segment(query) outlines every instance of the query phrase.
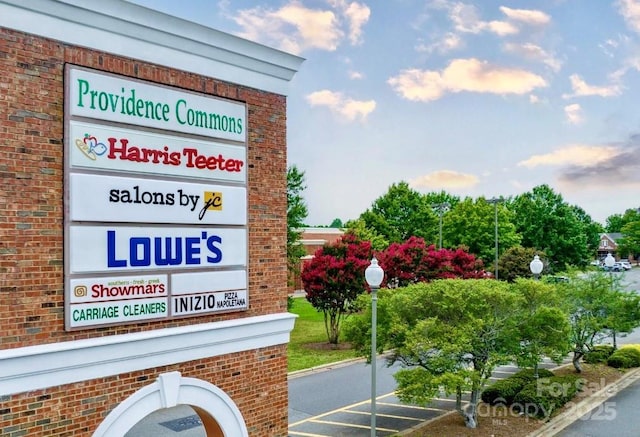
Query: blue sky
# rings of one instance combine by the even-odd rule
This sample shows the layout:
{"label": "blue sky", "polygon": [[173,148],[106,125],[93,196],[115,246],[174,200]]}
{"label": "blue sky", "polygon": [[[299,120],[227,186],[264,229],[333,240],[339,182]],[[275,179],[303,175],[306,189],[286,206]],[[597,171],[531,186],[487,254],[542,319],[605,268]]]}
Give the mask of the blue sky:
{"label": "blue sky", "polygon": [[334,218],[355,219],[394,183],[405,181],[422,193],[444,190],[460,197],[495,197],[521,194],[540,184],[548,184],[568,202],[581,207],[595,220],[604,224],[606,217],[640,205],[640,0],[543,0],[533,1],[371,0],[253,0],[129,0],[142,5],[301,56],[306,59],[291,83],[288,99],[288,163],[305,172],[307,187],[303,194],[309,208],[308,225],[329,225]]}

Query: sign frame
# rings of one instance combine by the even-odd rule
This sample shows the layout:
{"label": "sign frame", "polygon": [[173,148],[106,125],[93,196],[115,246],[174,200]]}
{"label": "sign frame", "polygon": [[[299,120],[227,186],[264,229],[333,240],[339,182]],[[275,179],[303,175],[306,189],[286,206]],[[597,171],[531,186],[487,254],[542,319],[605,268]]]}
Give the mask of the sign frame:
{"label": "sign frame", "polygon": [[[64,214],[65,330],[70,331],[187,318],[249,310],[248,266],[249,240],[248,230],[247,149],[248,112],[246,103],[74,65],[68,63],[65,67],[64,133]],[[157,232],[167,232],[166,238],[184,243],[189,238],[189,249],[183,248],[182,260],[197,261],[205,249],[219,249],[223,260],[227,250],[233,261],[210,264],[190,265],[185,262],[162,265],[152,264],[123,269],[96,268],[95,263],[88,269],[78,269],[78,258],[95,259],[93,251],[108,250],[102,237],[91,235],[91,231],[102,232],[106,230],[140,233],[138,252],[120,252],[119,261],[128,256],[144,264],[147,244]],[[144,208],[135,208],[134,212],[105,211],[104,199],[91,199],[93,188],[104,195],[104,185],[120,184],[129,187],[136,183],[141,187],[155,186],[157,192],[173,192],[174,198],[184,186],[192,197],[222,194],[222,211],[227,198],[230,213],[215,215],[210,203],[206,209],[198,198],[207,221],[193,220],[182,212],[165,213],[157,208],[145,216]],[[146,158],[166,159],[160,171],[142,167],[95,165],[100,149],[97,143],[73,137],[82,130],[110,135],[118,147],[119,137],[156,140],[158,147],[147,147]],[[225,114],[242,128],[236,132],[168,122],[171,103],[184,108],[189,105],[208,114]],[[94,110],[99,106],[104,109],[112,102],[122,102],[129,97],[155,103],[157,119],[149,120],[120,106],[120,114]],[[176,297],[196,296],[191,301],[201,301],[206,295],[209,302],[221,302],[217,305],[174,314],[172,307],[174,277],[178,287]],[[95,107],[91,110],[74,106],[79,91],[78,78],[89,78],[88,86],[109,89],[94,94]],[[162,171],[173,166],[162,152],[179,152],[188,171]],[[223,241],[228,239],[228,249],[217,240],[209,245],[207,238],[195,243],[195,236],[216,235]],[[243,162],[241,166],[230,161],[226,174],[214,166],[226,162],[227,157]],[[137,163],[135,154],[121,160],[122,153],[118,152],[119,161]],[[88,296],[95,285],[97,298]],[[148,289],[150,298],[140,295]],[[147,289],[132,285],[143,283]],[[163,293],[151,293],[160,289],[161,283]],[[79,231],[85,238],[74,236]],[[91,96],[88,90],[85,99]]]}

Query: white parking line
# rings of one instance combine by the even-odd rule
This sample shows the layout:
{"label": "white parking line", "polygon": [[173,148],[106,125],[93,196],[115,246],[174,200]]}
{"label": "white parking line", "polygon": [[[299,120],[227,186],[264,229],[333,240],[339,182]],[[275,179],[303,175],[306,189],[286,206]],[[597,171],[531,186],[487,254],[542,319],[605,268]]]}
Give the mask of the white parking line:
{"label": "white parking line", "polygon": [[[339,422],[328,421],[318,420],[314,420],[313,423],[317,423],[333,425],[350,428],[366,429],[370,429],[370,426],[366,425],[361,425]],[[396,433],[400,431],[393,429],[382,428],[378,426],[375,430],[381,431],[392,432]]]}

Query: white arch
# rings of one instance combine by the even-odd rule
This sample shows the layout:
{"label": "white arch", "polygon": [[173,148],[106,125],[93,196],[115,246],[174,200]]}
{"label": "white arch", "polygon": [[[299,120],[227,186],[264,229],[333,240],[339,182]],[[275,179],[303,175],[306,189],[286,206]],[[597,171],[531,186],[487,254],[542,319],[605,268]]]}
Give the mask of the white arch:
{"label": "white arch", "polygon": [[248,432],[243,418],[239,410],[231,398],[221,390],[208,382],[193,378],[183,378],[179,372],[162,373],[156,382],[139,390],[120,404],[111,412],[94,432],[92,437],[108,437],[116,435],[122,436],[141,420],[148,415],[162,408],[170,408],[180,404],[188,405],[199,408],[214,418],[225,436],[248,437]]}

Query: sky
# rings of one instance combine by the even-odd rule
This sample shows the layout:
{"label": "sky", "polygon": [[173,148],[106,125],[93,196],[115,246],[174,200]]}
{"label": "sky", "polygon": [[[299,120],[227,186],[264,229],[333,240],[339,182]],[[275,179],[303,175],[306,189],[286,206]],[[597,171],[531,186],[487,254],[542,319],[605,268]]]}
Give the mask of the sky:
{"label": "sky", "polygon": [[287,99],[287,161],[304,173],[307,187],[302,194],[309,210],[307,225],[324,227],[337,218],[344,222],[358,217],[393,185],[404,181],[420,193],[445,191],[460,198],[505,197],[521,194],[546,183],[568,203],[583,208],[592,219],[605,225],[606,217],[640,205],[640,0],[486,0],[466,1],[442,0],[128,0],[135,3],[303,57],[305,61],[291,82]]}

